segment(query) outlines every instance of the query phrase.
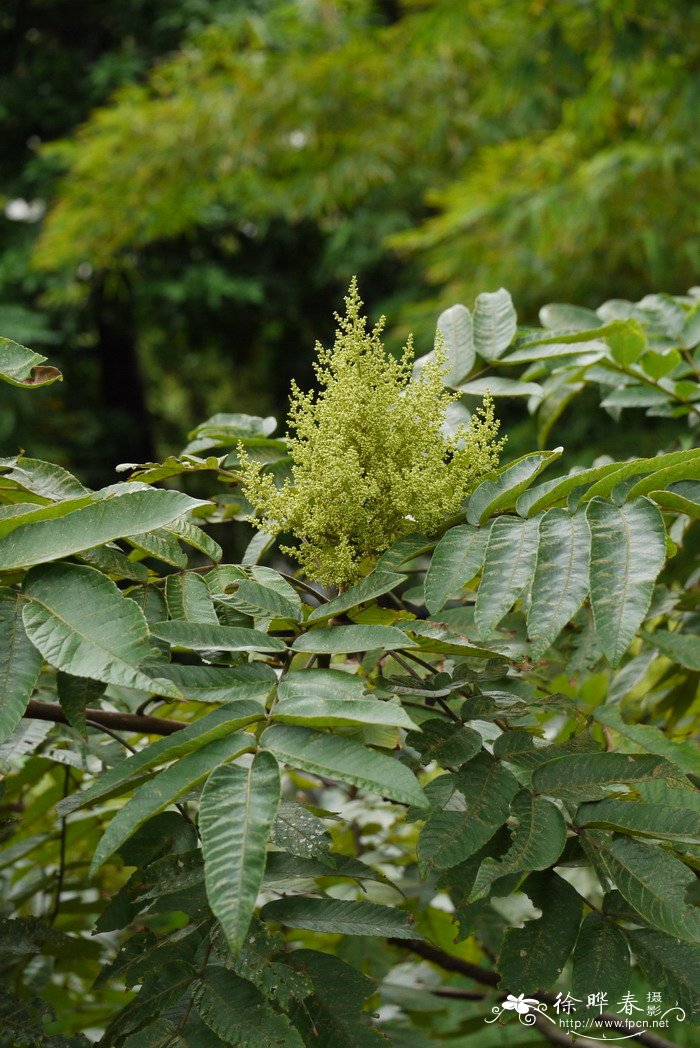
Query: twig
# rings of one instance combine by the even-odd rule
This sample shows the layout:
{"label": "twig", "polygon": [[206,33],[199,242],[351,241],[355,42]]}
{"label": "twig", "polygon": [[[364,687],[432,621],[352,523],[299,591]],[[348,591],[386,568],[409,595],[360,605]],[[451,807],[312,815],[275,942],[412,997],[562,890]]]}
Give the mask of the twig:
{"label": "twig", "polygon": [[[441,949],[421,940],[407,940],[390,938],[386,940],[392,945],[409,950],[447,971],[460,974],[480,984],[492,987],[499,987],[500,977],[498,972],[477,965],[449,954]],[[594,1019],[608,1029],[613,1028],[635,1037],[637,1042],[651,1048],[680,1048],[677,1044],[648,1031],[618,1016],[603,1012]],[[553,1006],[557,999],[553,994],[537,990],[537,1000]],[[570,1045],[572,1040],[554,1042]],[[585,1043],[579,1038],[578,1044]]]}
{"label": "twig", "polygon": [[314,589],[313,587],[292,575],[290,575],[284,572],[278,571],[277,573],[291,583],[299,587],[315,597],[322,603],[328,603],[331,599]]}
{"label": "twig", "polygon": [[[185,722],[133,713],[122,713],[106,710],[86,709],[86,717],[97,726],[146,734],[169,735],[188,726]],[[41,720],[64,724],[69,723],[62,709],[56,704],[31,699],[24,714],[25,718]]]}
{"label": "twig", "polygon": [[[65,876],[66,864],[66,845],[67,829],[66,816],[62,816],[60,834],[59,863],[54,902],[51,913],[48,919],[49,924],[54,924],[58,916],[60,907],[61,895]],[[63,799],[67,798],[70,782],[70,767],[66,766],[64,770]]]}

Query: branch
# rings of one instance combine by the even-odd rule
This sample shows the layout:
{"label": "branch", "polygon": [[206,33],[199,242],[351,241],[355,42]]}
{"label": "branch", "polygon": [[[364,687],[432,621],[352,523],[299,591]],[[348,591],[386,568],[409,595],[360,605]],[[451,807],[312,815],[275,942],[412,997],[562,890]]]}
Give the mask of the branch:
{"label": "branch", "polygon": [[[146,734],[169,735],[188,726],[185,722],[134,713],[122,713],[97,709],[86,709],[86,718],[97,726]],[[23,717],[65,724],[69,723],[64,712],[58,705],[31,699]]]}
{"label": "branch", "polygon": [[[494,987],[499,986],[500,978],[498,972],[485,968],[451,955],[440,949],[421,940],[407,940],[390,938],[386,940],[392,945],[409,950],[447,971],[463,975],[483,985]],[[613,1028],[635,1037],[637,1042],[651,1048],[680,1048],[677,1044],[648,1031],[618,1016],[603,1012],[596,1020],[609,1029]],[[537,991],[537,999],[552,1006],[556,1000],[555,995],[542,991]],[[568,1039],[559,1043],[572,1044]],[[579,1036],[578,1044],[584,1043]],[[506,995],[505,989],[502,996]],[[545,1030],[541,1028],[543,1035]]]}

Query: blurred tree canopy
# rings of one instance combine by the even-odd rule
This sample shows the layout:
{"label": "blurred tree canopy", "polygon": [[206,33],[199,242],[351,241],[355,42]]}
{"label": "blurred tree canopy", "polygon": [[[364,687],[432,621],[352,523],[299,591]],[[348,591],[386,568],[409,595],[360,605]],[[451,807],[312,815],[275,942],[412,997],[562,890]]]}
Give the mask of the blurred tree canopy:
{"label": "blurred tree canopy", "polygon": [[52,392],[55,410],[39,425],[39,436],[64,445],[74,412],[90,415],[72,462],[96,483],[116,459],[177,446],[184,429],[216,410],[282,411],[290,376],[307,382],[314,337],[329,335],[327,316],[355,272],[371,312],[390,308],[419,338],[432,338],[437,310],[485,289],[507,285],[526,319],[551,298],[595,305],[611,295],[636,299],[650,289],[683,292],[699,269],[697,180],[700,163],[693,127],[700,86],[697,75],[700,10],[690,2],[614,0],[502,0],[243,2],[206,0],[92,5],[73,19],[74,4],[54,0],[5,17],[4,69],[16,82],[2,118],[11,147],[0,168],[8,215],[0,271],[3,333],[23,341],[54,341],[53,357],[71,356],[71,374],[83,376],[79,405]]}

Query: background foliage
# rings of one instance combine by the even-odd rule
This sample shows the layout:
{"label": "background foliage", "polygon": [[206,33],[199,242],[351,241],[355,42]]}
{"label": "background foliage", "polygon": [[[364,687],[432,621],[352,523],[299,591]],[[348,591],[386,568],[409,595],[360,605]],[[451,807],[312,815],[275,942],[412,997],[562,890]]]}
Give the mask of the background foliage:
{"label": "background foliage", "polygon": [[[395,348],[409,328],[426,339],[440,309],[504,284],[516,296],[523,318],[534,322],[540,305],[555,299],[596,306],[610,295],[639,300],[649,288],[684,293],[698,267],[696,194],[697,6],[691,3],[569,2],[453,0],[296,3],[208,0],[79,5],[53,0],[7,7],[1,27],[4,111],[0,192],[6,200],[0,280],[1,330],[21,343],[50,346],[59,365],[70,366],[73,384],[54,388],[34,428],[33,450],[73,465],[90,484],[109,483],[114,462],[161,456],[178,448],[182,432],[218,410],[283,414],[290,377],[309,383],[312,342],[331,335],[330,317],[353,273],[358,274],[371,314],[390,310]],[[26,443],[27,408],[4,398],[4,438],[10,451]],[[653,451],[654,430],[615,432],[618,453],[630,453],[644,440]],[[568,447],[581,451],[595,436],[581,411]],[[511,438],[529,447],[532,432],[510,426]]]}

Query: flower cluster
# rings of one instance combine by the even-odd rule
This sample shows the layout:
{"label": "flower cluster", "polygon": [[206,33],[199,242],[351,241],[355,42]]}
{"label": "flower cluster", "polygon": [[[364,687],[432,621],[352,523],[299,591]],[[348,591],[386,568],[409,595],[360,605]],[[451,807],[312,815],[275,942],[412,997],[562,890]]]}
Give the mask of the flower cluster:
{"label": "flower cluster", "polygon": [[414,353],[410,339],[399,360],[386,352],[381,340],[384,318],[369,332],[354,279],[345,301],[346,317],[336,317],[339,326],[332,350],[317,345],[316,374],[320,389],[306,394],[293,383],[288,421],[292,477],[281,487],[240,449],[244,493],[257,510],[256,526],[271,533],[290,532],[299,543],[295,548],[282,547],[299,561],[308,576],[330,586],[354,582],[372,569],[378,555],[400,536],[413,531],[431,535],[459,509],[471,486],[498,465],[501,446],[492,403],[488,397],[467,424],[446,435],[445,426],[448,407],[460,397],[443,386],[445,359],[439,345],[432,360],[412,379]]}

